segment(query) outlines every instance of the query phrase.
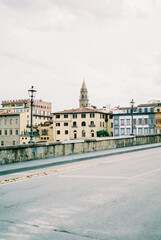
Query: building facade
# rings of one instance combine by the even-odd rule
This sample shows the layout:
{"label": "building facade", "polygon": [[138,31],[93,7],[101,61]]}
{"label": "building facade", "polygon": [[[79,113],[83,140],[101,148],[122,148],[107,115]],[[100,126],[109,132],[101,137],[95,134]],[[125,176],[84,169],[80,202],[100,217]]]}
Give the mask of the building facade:
{"label": "building facade", "polygon": [[57,112],[53,113],[53,135],[54,141],[66,141],[70,140],[94,138],[97,137],[97,131],[102,130],[107,130],[107,114],[102,111],[97,110],[88,108],[77,108],[79,109],[74,109]]}
{"label": "building facade", "polygon": [[[1,125],[4,129],[2,129],[2,133],[1,137],[3,145],[16,145],[13,143],[20,144],[26,144],[28,143],[30,138],[31,118],[31,106],[30,99],[25,99],[21,100],[2,101],[2,107],[0,113],[1,122],[5,125]],[[35,142],[40,141],[39,136],[40,136],[38,128],[38,125],[47,121],[51,119],[51,103],[45,102],[40,100],[36,100],[34,101],[33,112],[33,120],[34,136],[34,140]],[[3,134],[6,126],[5,122],[5,118],[9,118],[8,125],[10,121],[10,119],[12,123],[12,118],[14,118],[14,116],[18,116],[19,119],[18,134],[19,137],[17,137],[15,142],[11,140],[12,141],[6,140],[9,139],[10,134],[6,134],[9,136],[7,136]],[[13,125],[10,125],[10,128],[14,127]],[[5,131],[5,133],[10,133],[7,131]],[[14,128],[13,129],[13,134],[14,132]]]}
{"label": "building facade", "polygon": [[156,103],[155,110],[155,126],[156,124],[155,130],[157,134],[161,134],[161,103]]}
{"label": "building facade", "polygon": [[[141,104],[133,108],[133,131],[134,135],[143,135],[154,134],[155,132],[155,104]],[[132,132],[132,109],[129,107],[122,108],[118,108],[113,110],[113,132],[114,136],[127,136],[131,134]]]}
{"label": "building facade", "polygon": [[54,121],[50,120],[49,121],[42,123],[38,126],[39,137],[39,141],[42,142],[53,142],[53,122]]}

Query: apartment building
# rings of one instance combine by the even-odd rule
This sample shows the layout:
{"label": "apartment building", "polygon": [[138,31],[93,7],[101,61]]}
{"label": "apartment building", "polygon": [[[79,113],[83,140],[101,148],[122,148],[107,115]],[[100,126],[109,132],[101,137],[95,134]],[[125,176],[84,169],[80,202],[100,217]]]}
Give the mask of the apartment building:
{"label": "apartment building", "polygon": [[20,143],[20,135],[21,129],[20,122],[24,120],[22,118],[23,116],[18,113],[1,113],[0,116],[0,146],[13,145],[21,144]]}
{"label": "apartment building", "polygon": [[[31,106],[30,99],[21,99],[23,100],[18,100],[2,101],[2,107],[0,113],[1,119],[3,124],[5,121],[5,117],[9,116],[14,118],[15,114],[19,119],[19,127],[18,132],[19,134],[19,138],[16,138],[16,144],[27,144],[29,141],[30,137],[30,133],[31,123],[30,124],[31,118]],[[40,141],[39,137],[40,135],[38,129],[38,125],[47,121],[51,119],[51,103],[45,102],[41,100],[34,100],[33,113],[33,120],[34,134],[34,138],[35,142]],[[4,140],[5,141],[2,140],[5,146],[6,145],[14,145],[12,140],[10,141],[6,140],[6,136]],[[1,139],[3,135],[2,134]],[[5,124],[4,127],[5,129]]]}
{"label": "apartment building", "polygon": [[48,120],[47,122],[41,123],[38,127],[39,137],[39,141],[42,142],[53,142],[53,120]]}
{"label": "apartment building", "polygon": [[107,115],[105,112],[97,110],[98,109],[88,108],[77,108],[79,109],[74,109],[61,111],[53,113],[53,133],[54,141],[64,141],[76,139],[82,139],[93,138],[97,137],[97,131],[102,130],[107,130]]}
{"label": "apartment building", "polygon": [[[141,135],[154,134],[155,132],[155,103],[149,103],[147,104],[141,104],[133,108],[133,127],[134,135]],[[130,135],[132,132],[132,118],[131,107],[119,107],[113,110],[113,118],[114,136],[121,136]]]}
{"label": "apartment building", "polygon": [[156,103],[155,110],[155,126],[156,124],[155,129],[155,130],[157,134],[161,134],[161,103]]}

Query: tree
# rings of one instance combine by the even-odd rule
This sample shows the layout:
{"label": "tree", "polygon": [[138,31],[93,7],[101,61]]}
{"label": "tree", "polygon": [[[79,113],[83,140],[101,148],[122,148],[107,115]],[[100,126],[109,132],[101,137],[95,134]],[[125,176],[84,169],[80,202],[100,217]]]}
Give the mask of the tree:
{"label": "tree", "polygon": [[97,131],[97,137],[102,137],[100,136],[106,137],[104,136],[109,136],[109,133],[105,130],[101,130]]}

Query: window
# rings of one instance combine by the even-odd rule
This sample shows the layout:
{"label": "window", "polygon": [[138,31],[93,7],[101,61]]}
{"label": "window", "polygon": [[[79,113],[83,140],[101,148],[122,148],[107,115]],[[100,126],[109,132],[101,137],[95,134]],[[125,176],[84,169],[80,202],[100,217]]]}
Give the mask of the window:
{"label": "window", "polygon": [[60,135],[60,130],[57,130],[57,135]]}
{"label": "window", "polygon": [[144,134],[147,135],[148,135],[148,128],[144,128]]}
{"label": "window", "polygon": [[160,109],[157,109],[157,112],[160,112]]}
{"label": "window", "polygon": [[65,121],[64,126],[68,126],[68,122],[66,122]]}
{"label": "window", "polygon": [[154,123],[153,119],[150,119],[150,123],[153,124],[154,124]]}
{"label": "window", "polygon": [[90,124],[92,126],[94,126],[94,121],[91,121]]}
{"label": "window", "polygon": [[142,124],[142,119],[138,119],[139,124]]}
{"label": "window", "polygon": [[65,113],[64,118],[68,118],[68,114],[66,114]]}
{"label": "window", "polygon": [[130,119],[126,119],[126,125],[130,125]]}
{"label": "window", "polygon": [[121,135],[125,135],[125,129],[123,128],[121,128]]}
{"label": "window", "polygon": [[77,137],[77,131],[75,129],[74,134],[74,139],[78,138]]}
{"label": "window", "polygon": [[1,141],[1,146],[4,146],[4,141]]}
{"label": "window", "polygon": [[91,130],[91,137],[94,137],[94,130]]}
{"label": "window", "polygon": [[77,114],[73,114],[73,118],[77,118]]}
{"label": "window", "polygon": [[86,118],[86,114],[84,112],[82,115],[81,113],[81,118]]}
{"label": "window", "polygon": [[0,118],[0,124],[1,126],[1,122],[2,122]]}
{"label": "window", "polygon": [[12,135],[12,130],[10,130],[10,135]]}
{"label": "window", "polygon": [[138,128],[138,135],[142,135],[142,128]]}
{"label": "window", "polygon": [[5,125],[7,125],[7,119],[5,119]]}
{"label": "window", "polygon": [[93,114],[92,112],[90,115],[90,118],[94,118],[95,116],[94,112]]}
{"label": "window", "polygon": [[16,119],[16,124],[18,124],[18,119]]}
{"label": "window", "polygon": [[7,130],[5,130],[5,135],[7,135]]}
{"label": "window", "polygon": [[124,125],[124,119],[121,119],[121,125]]}
{"label": "window", "polygon": [[82,137],[85,137],[86,135],[85,131],[83,129],[82,133]]}
{"label": "window", "polygon": [[142,113],[142,109],[140,107],[139,109],[139,113]]}
{"label": "window", "polygon": [[12,126],[12,119],[10,119],[10,123]]}
{"label": "window", "polygon": [[153,112],[154,112],[154,108],[151,108],[150,111]]}
{"label": "window", "polygon": [[119,125],[117,124],[119,123],[117,119],[115,119],[114,122],[115,125]]}
{"label": "window", "polygon": [[146,108],[144,109],[146,113],[148,112],[148,108]]}
{"label": "window", "polygon": [[136,119],[133,119],[133,124],[136,125]]}
{"label": "window", "polygon": [[126,135],[130,135],[130,128],[127,128],[126,131]]}
{"label": "window", "polygon": [[65,130],[65,134],[67,135],[68,134],[68,130]]}
{"label": "window", "polygon": [[82,122],[81,126],[82,124],[82,126],[86,126],[86,122]]}
{"label": "window", "polygon": [[114,131],[114,135],[117,136],[118,136],[119,132],[118,129],[115,129]]}
{"label": "window", "polygon": [[60,123],[56,123],[56,126],[60,126]]}
{"label": "window", "polygon": [[148,119],[146,117],[144,120],[145,124],[148,124]]}
{"label": "window", "polygon": [[56,115],[57,120],[59,117],[60,119],[60,115]]}
{"label": "window", "polygon": [[15,141],[13,141],[13,145],[15,145]]}
{"label": "window", "polygon": [[77,123],[75,122],[73,122],[73,127],[76,127],[77,125]]}
{"label": "window", "polygon": [[0,135],[2,135],[2,130],[0,130]]}
{"label": "window", "polygon": [[111,128],[113,128],[113,123],[111,123]]}
{"label": "window", "polygon": [[16,130],[16,135],[18,135],[18,130]]}

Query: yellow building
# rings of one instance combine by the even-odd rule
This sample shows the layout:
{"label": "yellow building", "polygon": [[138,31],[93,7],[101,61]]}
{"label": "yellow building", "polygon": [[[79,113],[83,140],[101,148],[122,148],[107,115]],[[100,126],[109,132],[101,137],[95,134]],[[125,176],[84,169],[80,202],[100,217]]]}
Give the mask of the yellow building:
{"label": "yellow building", "polygon": [[[8,140],[6,140],[10,137],[3,134],[2,136],[1,134],[1,139],[3,135],[2,145],[7,145],[24,144],[28,144],[28,143],[30,139],[30,134],[31,122],[30,124],[31,118],[31,106],[30,99],[24,99],[22,100],[21,100],[2,101],[2,107],[0,113],[1,118],[3,123],[5,122],[5,118],[4,116],[9,119],[8,122],[9,125],[10,120],[14,122],[14,116],[18,116],[19,122],[19,126],[18,130],[19,138],[16,137],[16,141]],[[38,125],[47,121],[51,119],[51,103],[46,102],[39,100],[34,100],[33,113],[33,122],[34,136],[34,140],[35,142],[39,141],[39,138]],[[6,126],[4,125],[2,130],[2,134],[4,131]],[[12,124],[9,129],[12,130]],[[14,133],[14,128],[13,131]]]}
{"label": "yellow building", "polygon": [[93,138],[97,137],[97,131],[102,130],[107,130],[107,114],[102,111],[96,109],[90,108],[77,108],[79,109],[74,109],[57,112],[53,113],[53,133],[54,141],[66,141],[76,139],[84,139]]}
{"label": "yellow building", "polygon": [[38,128],[39,135],[39,139],[37,139],[37,141],[42,142],[53,142],[53,122],[54,121],[50,120],[44,123],[39,125]]}
{"label": "yellow building", "polygon": [[155,131],[157,134],[161,134],[161,103],[156,103],[155,110]]}

